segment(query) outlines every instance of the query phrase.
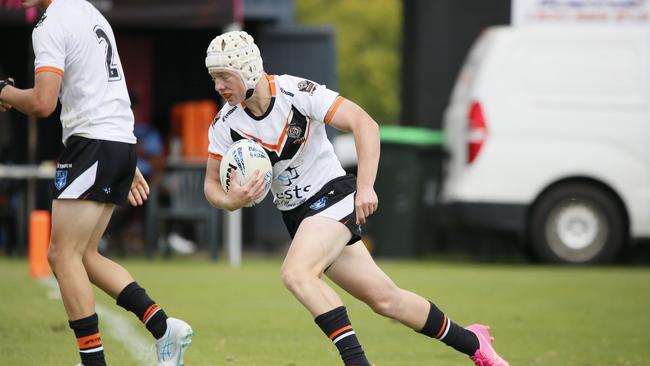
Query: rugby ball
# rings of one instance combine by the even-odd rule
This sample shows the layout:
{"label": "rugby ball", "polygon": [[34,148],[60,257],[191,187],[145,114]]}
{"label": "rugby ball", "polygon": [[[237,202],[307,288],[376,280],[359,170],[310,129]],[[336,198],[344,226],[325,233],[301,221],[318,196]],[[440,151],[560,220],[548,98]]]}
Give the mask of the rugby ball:
{"label": "rugby ball", "polygon": [[[257,199],[250,202],[246,207],[250,207],[261,202],[266,196],[270,190],[273,176],[271,162],[266,152],[260,144],[252,140],[244,139],[237,141],[231,145],[222,158],[220,168],[220,177],[223,188],[225,192],[229,191],[232,184],[245,185],[258,168],[265,182],[264,189],[264,193]],[[233,182],[231,178],[233,170],[237,170],[237,182]]]}

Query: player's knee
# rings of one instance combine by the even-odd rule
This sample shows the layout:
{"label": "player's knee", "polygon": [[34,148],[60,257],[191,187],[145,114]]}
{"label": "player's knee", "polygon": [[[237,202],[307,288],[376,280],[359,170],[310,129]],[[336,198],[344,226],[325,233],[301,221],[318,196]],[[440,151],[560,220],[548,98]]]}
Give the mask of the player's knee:
{"label": "player's knee", "polygon": [[284,266],[282,269],[281,278],[284,285],[289,290],[294,293],[298,291],[306,285],[307,281],[307,274],[303,271],[297,268],[289,266]]}
{"label": "player's knee", "polygon": [[62,257],[63,257],[60,250],[58,250],[58,246],[54,245],[51,243],[49,246],[47,256],[48,262],[53,271],[56,272],[56,270],[59,264]]}

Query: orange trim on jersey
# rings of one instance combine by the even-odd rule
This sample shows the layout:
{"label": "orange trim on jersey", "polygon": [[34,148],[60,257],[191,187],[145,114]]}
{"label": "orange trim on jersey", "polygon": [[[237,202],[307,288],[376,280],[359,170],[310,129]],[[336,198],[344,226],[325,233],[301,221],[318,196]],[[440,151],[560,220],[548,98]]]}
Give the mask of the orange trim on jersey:
{"label": "orange trim on jersey", "polygon": [[308,140],[310,134],[311,128],[311,124],[309,121],[306,126],[307,130],[305,133],[305,135],[304,139],[303,144],[306,144]]}
{"label": "orange trim on jersey", "polygon": [[285,122],[285,125],[279,138],[275,145],[273,144],[265,142],[260,138],[253,135],[247,133],[241,130],[237,130],[241,133],[259,143],[265,147],[271,150],[275,151],[279,153],[282,147],[282,143],[284,142],[286,134],[288,129],[289,121],[289,117],[292,116],[292,112],[290,112]]}
{"label": "orange trim on jersey", "polygon": [[37,74],[41,72],[52,72],[62,76],[64,75],[64,71],[58,68],[49,66],[42,66],[44,67],[39,67],[35,69],[35,74]]}
{"label": "orange trim on jersey", "polygon": [[446,328],[446,327],[448,320],[447,316],[445,314],[444,318],[443,323],[438,333],[435,337],[436,338],[440,338],[444,332],[444,331]]}
{"label": "orange trim on jersey", "polygon": [[210,159],[211,158],[217,160],[222,160],[222,155],[210,153],[209,151],[208,155]]}
{"label": "orange trim on jersey", "polygon": [[265,76],[267,80],[269,83],[269,90],[271,94],[272,98],[276,96],[276,89],[274,75],[271,75],[265,74]]}
{"label": "orange trim on jersey", "polygon": [[[274,75],[272,75],[264,74],[264,75],[269,83],[269,90],[272,98],[276,96],[276,89]],[[244,99],[240,104],[242,108],[246,108],[246,104]]]}
{"label": "orange trim on jersey", "polygon": [[78,345],[79,349],[83,349],[94,348],[99,346],[102,344],[101,337],[100,333],[98,332],[88,336],[77,338]]}
{"label": "orange trim on jersey", "polygon": [[341,104],[341,103],[346,99],[340,96],[337,96],[337,97],[328,111],[325,117],[323,122],[327,124],[329,124],[331,121],[335,113]]}
{"label": "orange trim on jersey", "polygon": [[329,335],[329,339],[332,340],[338,335],[347,330],[352,329],[352,327],[351,325],[347,325],[337,330],[331,334]]}

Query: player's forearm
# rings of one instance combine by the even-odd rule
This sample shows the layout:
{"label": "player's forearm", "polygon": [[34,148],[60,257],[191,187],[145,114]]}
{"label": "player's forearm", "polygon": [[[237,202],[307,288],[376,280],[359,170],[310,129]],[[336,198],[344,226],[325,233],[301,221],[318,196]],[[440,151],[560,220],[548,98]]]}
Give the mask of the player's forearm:
{"label": "player's forearm", "polygon": [[215,181],[206,179],[204,186],[204,193],[206,198],[211,205],[218,208],[225,209],[232,212],[235,208],[231,207],[231,205],[227,197],[227,195],[223,189],[220,183]]}
{"label": "player's forearm", "polygon": [[0,97],[2,101],[10,105],[15,109],[25,114],[42,118],[46,117],[53,113],[56,107],[56,99],[54,102],[48,101],[46,97],[37,92],[37,90],[33,88],[29,89],[20,89],[12,86],[3,87]]}
{"label": "player's forearm", "polygon": [[366,115],[363,122],[358,124],[353,131],[358,161],[357,168],[357,184],[373,187],[376,177],[380,153],[379,128],[375,121]]}

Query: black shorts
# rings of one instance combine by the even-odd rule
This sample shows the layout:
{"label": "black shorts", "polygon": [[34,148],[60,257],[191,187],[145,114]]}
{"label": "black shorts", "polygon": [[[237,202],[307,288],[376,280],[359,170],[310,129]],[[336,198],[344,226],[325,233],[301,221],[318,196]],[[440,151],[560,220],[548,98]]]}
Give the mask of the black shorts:
{"label": "black shorts", "polygon": [[282,211],[283,220],[292,239],[295,235],[299,226],[304,219],[311,216],[318,216],[331,218],[344,224],[352,232],[352,237],[347,245],[353,244],[360,240],[363,233],[362,225],[356,224],[356,215],[354,201],[356,190],[356,176],[352,174],[348,174],[334,179],[325,184],[321,189],[304,203],[293,209],[286,211]]}
{"label": "black shorts", "polygon": [[104,140],[98,140],[75,136],[70,136],[67,141],[66,146],[58,162],[53,187],[53,198],[58,199],[78,199],[89,200],[120,205],[125,205],[135,172],[136,160],[135,144],[131,144]]}

